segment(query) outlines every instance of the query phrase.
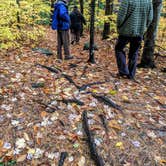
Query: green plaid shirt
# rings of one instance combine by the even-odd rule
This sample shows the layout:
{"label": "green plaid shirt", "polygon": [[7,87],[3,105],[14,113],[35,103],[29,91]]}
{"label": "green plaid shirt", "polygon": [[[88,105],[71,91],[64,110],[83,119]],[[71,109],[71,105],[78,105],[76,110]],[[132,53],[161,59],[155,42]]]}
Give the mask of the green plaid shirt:
{"label": "green plaid shirt", "polygon": [[138,36],[143,36],[147,28],[150,24],[153,18],[153,10],[152,1],[150,0],[122,0],[118,14],[117,23],[117,28],[119,35],[129,36],[133,37]]}

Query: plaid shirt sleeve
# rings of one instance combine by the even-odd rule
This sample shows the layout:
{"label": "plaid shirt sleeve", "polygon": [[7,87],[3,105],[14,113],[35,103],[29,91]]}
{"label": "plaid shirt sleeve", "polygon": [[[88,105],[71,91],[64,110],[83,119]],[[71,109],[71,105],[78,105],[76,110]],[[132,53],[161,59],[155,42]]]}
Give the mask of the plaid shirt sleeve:
{"label": "plaid shirt sleeve", "polygon": [[118,14],[117,21],[117,30],[119,28],[124,21],[126,17],[128,9],[128,4],[129,6],[128,1],[129,0],[123,0],[121,3]]}

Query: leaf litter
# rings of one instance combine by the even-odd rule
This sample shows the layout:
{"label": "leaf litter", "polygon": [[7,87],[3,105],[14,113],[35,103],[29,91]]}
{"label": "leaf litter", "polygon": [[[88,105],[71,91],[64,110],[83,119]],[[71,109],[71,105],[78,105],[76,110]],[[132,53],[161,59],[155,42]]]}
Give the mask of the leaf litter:
{"label": "leaf litter", "polygon": [[[65,165],[92,166],[96,164],[92,160],[82,123],[82,114],[85,109],[88,115],[88,122],[89,128],[92,133],[98,154],[102,157],[104,165],[121,165],[125,166],[130,165],[159,165],[163,166],[166,162],[166,120],[165,99],[166,93],[165,82],[166,78],[165,74],[159,71],[166,65],[159,56],[157,60],[158,68],[153,70],[149,69],[137,69],[137,78],[140,84],[123,79],[113,77],[117,71],[113,49],[107,49],[108,45],[108,41],[101,41],[100,36],[96,35],[96,41],[101,48],[94,53],[98,64],[93,65],[87,64],[88,52],[82,49],[83,44],[89,40],[87,34],[81,41],[79,45],[72,46],[72,52],[75,56],[73,60],[58,62],[54,51],[52,56],[43,56],[37,52],[33,52],[30,48],[26,48],[10,52],[10,56],[1,55],[0,74],[0,164],[17,165],[59,165],[57,164]],[[54,50],[56,43],[54,33],[48,29],[48,39],[39,45],[40,48],[47,46],[49,50]],[[100,101],[93,97],[104,96],[109,100],[114,102],[114,106],[118,106],[119,109],[123,108],[123,117],[120,111],[106,102]],[[52,72],[36,64],[39,64],[51,67]],[[106,53],[105,49],[109,50]]]}

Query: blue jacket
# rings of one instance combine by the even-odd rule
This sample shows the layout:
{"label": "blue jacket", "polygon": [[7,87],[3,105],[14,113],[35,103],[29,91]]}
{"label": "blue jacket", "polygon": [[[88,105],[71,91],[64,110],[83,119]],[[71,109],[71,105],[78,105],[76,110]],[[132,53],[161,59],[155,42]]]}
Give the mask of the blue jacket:
{"label": "blue jacket", "polygon": [[52,18],[52,29],[55,30],[68,30],[70,27],[70,18],[68,13],[68,9],[66,3],[62,1],[57,1],[59,2],[55,3],[54,8],[54,12]]}

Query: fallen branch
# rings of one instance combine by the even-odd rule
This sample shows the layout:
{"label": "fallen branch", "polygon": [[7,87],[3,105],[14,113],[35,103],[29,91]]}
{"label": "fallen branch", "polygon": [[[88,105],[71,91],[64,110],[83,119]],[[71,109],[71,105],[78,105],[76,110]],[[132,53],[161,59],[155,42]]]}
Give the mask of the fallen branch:
{"label": "fallen branch", "polygon": [[96,143],[95,145],[94,139],[91,132],[89,128],[87,115],[87,111],[83,111],[82,115],[83,121],[83,127],[85,132],[87,136],[87,139],[90,151],[91,158],[93,159],[96,165],[97,166],[104,166],[104,164],[103,159],[99,155],[96,148]]}
{"label": "fallen branch", "polygon": [[102,84],[106,83],[106,81],[101,82],[99,81],[97,82],[96,82],[85,84],[80,87],[79,86],[79,91],[81,91],[86,90],[86,88],[90,87],[90,86]]}
{"label": "fallen branch", "polygon": [[122,109],[122,108],[111,100],[107,97],[106,96],[98,95],[94,93],[91,93],[93,97],[97,99],[98,101],[102,102],[107,105],[116,109],[122,112],[123,114]]}
{"label": "fallen branch", "polygon": [[158,100],[153,97],[148,93],[144,93],[147,95],[152,98],[153,98],[153,100],[157,102],[159,105],[165,109],[166,109],[166,104],[163,104]]}
{"label": "fallen branch", "polygon": [[86,71],[86,70],[88,67],[86,64],[83,69],[83,71],[80,77],[81,78],[85,75]]}
{"label": "fallen branch", "polygon": [[56,100],[64,103],[66,104],[73,103],[74,103],[78,105],[83,106],[84,104],[85,103],[79,100],[74,98],[75,99],[68,99]]}
{"label": "fallen branch", "polygon": [[71,83],[78,89],[81,88],[72,80],[71,76],[64,74],[61,75]]}
{"label": "fallen branch", "polygon": [[108,135],[108,130],[109,132],[106,120],[103,114],[100,114],[99,117],[102,123],[107,135]]}
{"label": "fallen branch", "polygon": [[68,153],[66,152],[62,152],[60,158],[58,165],[59,166],[63,166],[65,160],[68,155]]}
{"label": "fallen branch", "polygon": [[57,106],[56,108],[48,105],[38,100],[34,100],[32,101],[36,102],[41,105],[45,107],[45,108],[49,108],[53,111],[45,111],[51,113],[56,111],[57,110],[58,110]]}
{"label": "fallen branch", "polygon": [[57,73],[62,72],[62,70],[56,67],[57,68],[54,68],[43,65],[37,63],[36,66],[39,66],[44,68],[54,73],[59,74]]}
{"label": "fallen branch", "polygon": [[[59,74],[57,73],[62,72],[62,70],[58,68],[54,68],[43,65],[39,64],[35,64],[37,65],[47,69],[48,70],[54,73]],[[69,75],[62,73],[61,75],[71,83],[78,89],[79,89],[79,86],[77,85],[76,84]]]}
{"label": "fallen branch", "polygon": [[78,66],[79,65],[75,64],[70,63],[69,66],[70,68],[74,68]]}
{"label": "fallen branch", "polygon": [[113,164],[113,162],[110,153],[111,155],[110,142],[109,135],[109,131],[106,119],[104,115],[102,114],[100,114],[99,117],[102,123],[106,133],[106,138],[107,138],[106,142],[108,149],[107,162],[109,162],[110,166],[114,165]]}
{"label": "fallen branch", "polygon": [[[86,88],[92,86],[92,85],[96,85],[106,83],[104,82],[96,82],[85,84],[81,86],[79,86],[72,80],[71,76],[70,76],[66,74],[62,73],[61,75],[67,80],[71,83],[80,91],[86,90]],[[48,70],[54,73],[59,74],[57,73],[62,72],[62,70],[58,68],[54,68],[39,64],[35,64],[37,65],[47,69]]]}

